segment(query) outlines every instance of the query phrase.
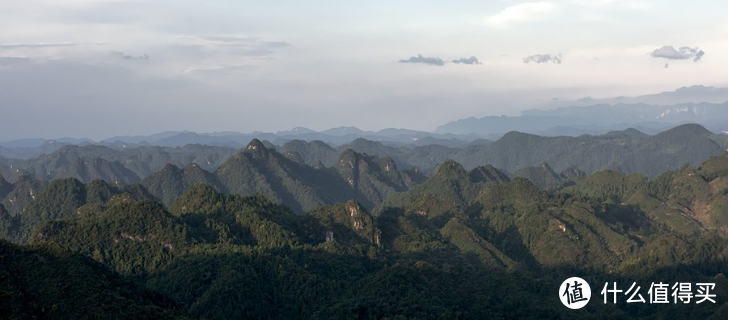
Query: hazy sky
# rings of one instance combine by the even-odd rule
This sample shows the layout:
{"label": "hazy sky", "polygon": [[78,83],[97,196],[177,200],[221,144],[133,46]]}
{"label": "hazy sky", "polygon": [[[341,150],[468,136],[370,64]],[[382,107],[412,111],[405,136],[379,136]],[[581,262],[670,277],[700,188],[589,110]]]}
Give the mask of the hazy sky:
{"label": "hazy sky", "polygon": [[319,130],[347,124],[370,130],[392,127],[431,130],[448,121],[471,116],[514,115],[553,98],[568,99],[654,93],[696,84],[727,86],[727,1],[640,1],[622,0],[498,1],[454,0],[320,1],[53,0],[0,1],[0,141],[29,137],[88,137],[96,139],[125,134],[146,134],[169,130],[268,132],[303,126]]}

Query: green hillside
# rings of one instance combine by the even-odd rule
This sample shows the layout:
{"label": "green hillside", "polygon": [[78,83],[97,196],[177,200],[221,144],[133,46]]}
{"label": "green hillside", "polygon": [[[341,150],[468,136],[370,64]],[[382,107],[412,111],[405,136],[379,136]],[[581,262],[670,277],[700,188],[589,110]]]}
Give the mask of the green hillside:
{"label": "green hillside", "polygon": [[[74,179],[53,180],[14,217],[0,207],[0,230],[23,247],[4,243],[0,266],[11,276],[0,287],[11,293],[10,304],[13,318],[27,318],[29,313],[61,319],[78,317],[78,310],[135,318],[188,317],[198,319],[305,319],[340,318],[437,319],[531,318],[726,319],[727,280],[726,155],[709,159],[697,169],[689,166],[651,178],[605,170],[573,181],[574,185],[550,192],[521,177],[512,178],[489,165],[468,171],[454,161],[443,162],[424,182],[414,185],[391,161],[349,151],[335,169],[308,169],[260,143],[235,156],[220,169],[238,172],[224,184],[268,192],[324,199],[316,179],[337,181],[352,199],[300,213],[263,194],[243,196],[185,177],[185,169],[170,167],[164,170],[175,183],[192,184],[166,207],[141,185],[118,188],[99,180],[86,184]],[[602,304],[597,286],[608,281],[645,284],[656,279],[666,282],[715,282],[719,304],[619,305]],[[574,312],[563,307],[554,292],[563,279],[580,275],[594,285],[592,301],[583,309]],[[384,199],[373,212],[356,200],[359,190],[386,190]],[[559,177],[581,177],[578,171]],[[62,297],[59,287],[72,293]],[[101,285],[85,289],[100,280]]]}

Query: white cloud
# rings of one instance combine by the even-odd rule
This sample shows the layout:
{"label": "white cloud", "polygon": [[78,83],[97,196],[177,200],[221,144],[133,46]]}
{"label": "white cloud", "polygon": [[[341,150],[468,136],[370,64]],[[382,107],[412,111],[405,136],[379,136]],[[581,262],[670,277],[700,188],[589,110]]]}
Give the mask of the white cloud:
{"label": "white cloud", "polygon": [[556,5],[549,2],[528,2],[507,7],[497,14],[486,19],[487,23],[494,25],[503,25],[515,22],[526,22],[541,19],[546,14],[553,13],[556,9]]}
{"label": "white cloud", "polygon": [[642,1],[630,0],[556,0],[552,1],[526,2],[508,6],[498,13],[487,18],[486,20],[487,24],[495,26],[503,26],[521,22],[540,21],[548,20],[553,21],[594,21],[603,22],[614,21],[616,13],[621,13],[635,11],[644,11],[652,7],[647,3]]}

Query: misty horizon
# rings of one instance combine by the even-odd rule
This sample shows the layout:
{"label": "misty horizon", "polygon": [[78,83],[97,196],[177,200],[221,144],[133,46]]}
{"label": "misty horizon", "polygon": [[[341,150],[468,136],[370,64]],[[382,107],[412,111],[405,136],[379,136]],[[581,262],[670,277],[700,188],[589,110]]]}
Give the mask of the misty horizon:
{"label": "misty horizon", "polygon": [[202,7],[190,2],[116,0],[31,1],[0,3],[0,28],[10,31],[0,34],[0,135],[3,141],[31,137],[85,137],[95,139],[112,136],[186,130],[198,132],[230,131],[273,132],[301,126],[317,130],[350,125],[369,131],[395,127],[431,132],[448,121],[493,115],[517,116],[529,109],[551,109],[556,101],[575,101],[589,96],[595,99],[653,94],[698,85],[727,88],[727,3],[712,1],[666,4],[652,1],[523,1],[475,2],[471,1],[400,3],[373,1],[352,5],[326,0],[315,5],[293,1],[270,3],[209,1]]}
{"label": "misty horizon", "polygon": [[[283,134],[296,135],[298,130],[325,133],[329,131],[351,129],[369,134],[375,134],[389,130],[415,131],[421,133],[434,133],[464,135],[470,135],[474,137],[482,137],[498,135],[511,131],[520,131],[519,128],[508,129],[486,133],[470,132],[438,132],[444,125],[455,122],[492,117],[511,118],[513,119],[526,116],[539,116],[540,112],[550,112],[575,108],[586,110],[607,106],[634,105],[641,107],[646,104],[666,108],[684,103],[694,104],[707,103],[721,103],[727,101],[726,89],[700,85],[694,85],[673,90],[639,96],[619,96],[599,98],[585,97],[573,100],[564,100],[556,98],[534,105],[535,108],[522,110],[516,115],[499,114],[481,115],[474,115],[458,119],[452,119],[439,123],[436,127],[428,129],[418,129],[407,127],[381,127],[368,128],[355,125],[337,124],[331,127],[322,127],[318,128],[302,124],[287,128],[276,128],[275,123],[266,130],[246,130],[246,128],[232,128],[228,130],[219,128],[212,128],[208,131],[201,131],[188,128],[175,128],[143,131],[131,130],[114,134],[107,133],[103,135],[76,135],[20,136],[14,137],[10,135],[3,136],[0,142],[9,142],[17,140],[31,140],[35,139],[56,140],[90,140],[94,142],[111,141],[116,138],[186,133],[195,133],[205,135],[242,134],[252,135],[259,134]],[[650,130],[664,129],[674,125],[685,123],[703,123],[694,121],[675,121],[658,126],[647,119],[648,125],[654,127]],[[719,121],[719,125],[708,125],[709,129],[716,131],[725,131],[726,122]],[[621,124],[615,128],[624,129],[636,126],[640,127],[640,121],[632,124],[628,123]],[[595,130],[594,134],[610,131],[603,128]],[[587,127],[588,125],[575,124],[571,127]],[[526,130],[525,132],[536,133],[540,132]]]}

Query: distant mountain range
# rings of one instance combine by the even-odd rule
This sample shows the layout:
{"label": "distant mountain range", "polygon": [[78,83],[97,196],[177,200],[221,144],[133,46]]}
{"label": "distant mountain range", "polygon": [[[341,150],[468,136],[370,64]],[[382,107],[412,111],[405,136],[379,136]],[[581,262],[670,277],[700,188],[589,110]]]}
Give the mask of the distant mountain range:
{"label": "distant mountain range", "polygon": [[666,91],[654,94],[629,97],[625,96],[610,98],[598,99],[594,99],[590,97],[574,100],[553,99],[540,106],[541,110],[559,108],[573,106],[579,106],[583,107],[595,105],[610,104],[608,105],[623,104],[638,104],[661,105],[669,105],[689,103],[722,103],[728,101],[729,93],[726,87],[714,87],[710,86],[694,85],[695,86],[682,87],[672,91]]}
{"label": "distant mountain range", "polygon": [[549,110],[532,110],[526,111],[520,116],[511,117],[505,116],[491,116],[480,118],[471,118],[458,120],[438,127],[435,132],[442,134],[450,133],[455,134],[487,134],[514,130],[537,134],[560,135],[594,134],[612,130],[620,130],[631,127],[651,132],[670,126],[683,123],[698,123],[716,132],[726,131],[728,110],[727,102],[721,103],[687,103],[670,105],[622,104],[611,105],[607,104],[593,105],[588,107],[578,106],[565,107]]}
{"label": "distant mountain range", "polygon": [[637,173],[652,177],[688,164],[698,166],[707,158],[725,153],[728,137],[714,134],[698,125],[683,125],[651,136],[632,129],[595,136],[565,137],[544,137],[512,131],[491,144],[472,145],[462,148],[431,146],[408,148],[387,146],[379,142],[358,139],[349,144],[334,148],[320,141],[306,142],[294,139],[280,147],[254,138],[244,149],[196,145],[175,148],[163,147],[140,147],[118,150],[100,146],[67,146],[51,154],[27,160],[0,159],[0,199],[11,215],[15,215],[40,193],[47,181],[72,177],[83,182],[102,180],[117,188],[124,188],[138,183],[155,198],[168,205],[188,188],[199,183],[205,183],[222,192],[243,195],[259,194],[301,213],[327,205],[354,199],[371,211],[395,194],[418,188],[424,180],[442,174],[444,168],[455,167],[451,174],[467,176],[473,181],[490,182],[507,181],[515,177],[525,177],[544,190],[558,190],[572,185],[589,174],[606,169],[624,173]]}
{"label": "distant mountain range", "polygon": [[200,133],[184,131],[164,132],[150,135],[130,136],[119,136],[97,141],[85,138],[27,139],[0,142],[0,157],[20,159],[28,159],[53,152],[68,145],[97,145],[117,149],[152,146],[169,147],[180,147],[192,144],[198,144],[238,149],[244,147],[254,138],[277,145],[283,145],[293,140],[312,141],[321,141],[332,146],[338,146],[350,144],[359,139],[379,142],[390,147],[403,147],[438,146],[452,148],[464,148],[474,145],[488,144],[511,131],[516,131],[550,137],[561,136],[576,137],[585,134],[597,135],[609,132],[634,128],[648,134],[654,134],[684,123],[697,123],[715,133],[727,131],[728,104],[726,88],[694,86],[646,96],[603,99],[586,98],[572,101],[553,100],[542,104],[539,110],[524,111],[521,116],[488,116],[480,118],[473,117],[450,122],[440,126],[433,132],[390,128],[377,131],[365,131],[355,127],[340,127],[317,131],[302,127],[270,133],[260,132],[245,133],[229,132]]}
{"label": "distant mountain range", "polygon": [[727,131],[727,101],[729,100],[727,88],[692,86],[655,94],[632,97],[621,97],[602,99],[585,98],[576,100],[565,100],[555,99],[542,103],[539,109],[523,111],[521,116],[488,116],[480,118],[473,117],[450,122],[437,128],[434,133],[468,134],[483,134],[504,133],[513,130],[542,135],[555,136],[561,135],[574,136],[582,134],[599,134],[609,131],[636,128],[648,133],[653,133],[664,130],[666,127],[684,123],[697,123],[715,132]]}

